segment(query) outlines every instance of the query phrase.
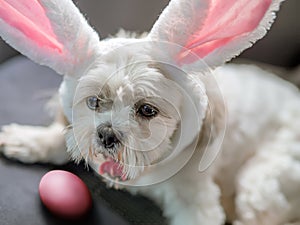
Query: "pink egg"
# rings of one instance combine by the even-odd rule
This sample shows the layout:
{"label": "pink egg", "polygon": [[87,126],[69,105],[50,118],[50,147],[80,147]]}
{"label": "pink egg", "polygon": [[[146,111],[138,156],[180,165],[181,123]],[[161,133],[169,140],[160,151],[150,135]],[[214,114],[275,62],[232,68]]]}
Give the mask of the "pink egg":
{"label": "pink egg", "polygon": [[80,178],[73,174],[69,172],[61,170],[54,170],[45,174],[42,178],[39,185],[39,192],[41,200],[46,207],[53,213],[58,216],[70,219],[75,219],[82,216],[91,208],[92,202],[90,193],[86,185]]}

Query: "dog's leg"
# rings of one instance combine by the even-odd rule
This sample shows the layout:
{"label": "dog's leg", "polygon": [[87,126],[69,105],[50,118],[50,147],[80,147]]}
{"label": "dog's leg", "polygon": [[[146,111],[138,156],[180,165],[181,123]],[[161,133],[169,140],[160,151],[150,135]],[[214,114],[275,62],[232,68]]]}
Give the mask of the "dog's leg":
{"label": "dog's leg", "polygon": [[3,127],[0,133],[0,151],[8,158],[20,161],[26,163],[33,163],[40,162],[45,163],[62,164],[68,162],[68,154],[67,154],[63,130],[65,126],[63,117],[60,111],[55,121],[53,124],[47,127],[33,126],[26,126],[15,124],[8,125]]}
{"label": "dog's leg", "polygon": [[197,176],[193,178],[186,176],[186,177],[175,175],[176,177],[157,185],[151,186],[145,190],[144,194],[155,200],[163,209],[164,214],[168,219],[171,225],[221,225],[225,223],[225,215],[219,201],[220,195],[219,187],[208,177]]}
{"label": "dog's leg", "polygon": [[293,152],[299,155],[295,157],[292,152],[273,153],[269,151],[259,153],[255,156],[247,163],[239,174],[237,181],[237,188],[236,207],[238,220],[233,224],[238,225],[271,225],[269,224],[275,225],[292,224],[296,221],[299,221],[299,215],[300,197],[299,193],[300,187],[300,169],[299,154],[300,150],[298,145],[298,149]]}

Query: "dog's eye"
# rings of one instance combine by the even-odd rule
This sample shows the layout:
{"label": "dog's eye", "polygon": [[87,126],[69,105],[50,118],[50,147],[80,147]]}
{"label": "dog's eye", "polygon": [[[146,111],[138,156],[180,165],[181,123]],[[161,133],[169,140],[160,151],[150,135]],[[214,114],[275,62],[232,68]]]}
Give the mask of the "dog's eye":
{"label": "dog's eye", "polygon": [[86,100],[87,106],[92,110],[97,110],[99,107],[99,99],[95,96],[90,96],[92,97],[88,97]]}
{"label": "dog's eye", "polygon": [[158,114],[158,110],[153,106],[149,104],[144,104],[142,105],[138,108],[137,113],[138,114],[143,117],[149,118],[154,117]]}

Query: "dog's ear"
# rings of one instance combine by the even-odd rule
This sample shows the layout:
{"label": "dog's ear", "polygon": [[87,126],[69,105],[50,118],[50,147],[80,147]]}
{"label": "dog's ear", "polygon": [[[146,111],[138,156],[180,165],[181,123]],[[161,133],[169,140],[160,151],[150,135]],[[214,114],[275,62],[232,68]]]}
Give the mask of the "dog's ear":
{"label": "dog's ear", "polygon": [[164,49],[165,52],[169,52],[170,56],[180,65],[193,63],[197,58],[203,60],[211,69],[220,65],[241,53],[245,49],[252,46],[253,43],[264,36],[274,20],[275,16],[274,11],[278,10],[280,3],[284,0],[172,0],[157,21],[149,34],[150,39],[158,41],[164,41],[174,43],[182,47],[174,53],[168,49]]}
{"label": "dog's ear", "polygon": [[0,34],[3,39],[17,50],[39,64],[46,65],[53,69],[60,74],[75,76],[84,70],[97,55],[97,47],[99,42],[99,38],[96,32],[90,27],[85,19],[76,7],[71,0],[0,0]]}

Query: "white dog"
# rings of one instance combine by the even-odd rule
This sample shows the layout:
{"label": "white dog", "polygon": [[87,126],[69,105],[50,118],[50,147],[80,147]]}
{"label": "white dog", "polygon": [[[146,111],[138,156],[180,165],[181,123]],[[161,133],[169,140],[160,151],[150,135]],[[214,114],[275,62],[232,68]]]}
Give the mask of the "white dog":
{"label": "white dog", "polygon": [[[119,37],[101,41],[93,30],[70,0],[0,1],[0,33],[3,39],[22,53],[38,63],[46,65],[65,76],[59,92],[62,111],[55,122],[48,127],[38,127],[14,125],[5,126],[0,136],[1,150],[5,156],[27,163],[44,162],[60,164],[72,159],[79,161],[83,159],[88,163],[112,185],[124,187],[133,192],[140,192],[151,198],[161,206],[172,225],[220,225],[228,221],[235,224],[260,225],[293,224],[300,221],[300,160],[300,98],[298,90],[290,84],[253,66],[233,65],[220,66],[263,37],[275,18],[274,11],[278,10],[281,0],[172,0],[146,38]],[[63,131],[66,126],[66,146]]]}

